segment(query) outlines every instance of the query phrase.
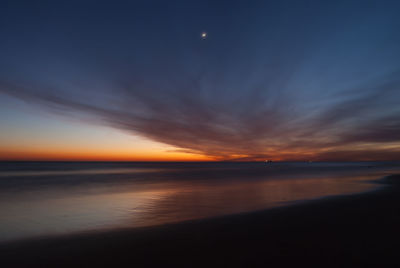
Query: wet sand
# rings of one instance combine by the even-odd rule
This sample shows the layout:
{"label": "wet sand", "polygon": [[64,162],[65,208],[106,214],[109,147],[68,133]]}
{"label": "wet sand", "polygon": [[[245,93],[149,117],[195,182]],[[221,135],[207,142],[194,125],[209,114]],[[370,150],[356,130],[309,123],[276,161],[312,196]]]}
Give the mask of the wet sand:
{"label": "wet sand", "polygon": [[398,266],[400,261],[400,175],[393,175],[377,181],[387,186],[375,191],[362,194],[322,199],[292,206],[232,216],[153,227],[117,231],[54,237],[15,242],[0,245],[0,255],[1,267],[123,267],[127,266],[136,267],[222,267],[294,267],[316,265],[320,267],[361,267],[372,265],[377,267]]}

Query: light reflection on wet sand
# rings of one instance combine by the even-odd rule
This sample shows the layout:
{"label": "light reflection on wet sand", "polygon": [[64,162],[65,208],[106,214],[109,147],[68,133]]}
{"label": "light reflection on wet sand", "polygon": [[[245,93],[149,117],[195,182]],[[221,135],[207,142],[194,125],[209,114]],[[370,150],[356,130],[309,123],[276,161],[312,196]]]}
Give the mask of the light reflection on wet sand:
{"label": "light reflection on wet sand", "polygon": [[259,210],[286,205],[294,202],[315,199],[328,196],[343,195],[367,191],[375,189],[378,185],[366,182],[387,175],[384,171],[373,172],[367,171],[346,175],[321,174],[308,177],[303,175],[296,178],[292,175],[286,178],[250,179],[243,178],[232,180],[228,179],[218,180],[170,180],[165,182],[157,181],[143,185],[132,182],[123,183],[119,182],[108,190],[101,184],[91,185],[91,190],[61,189],[47,188],[0,194],[0,220],[1,224],[0,235],[0,241],[44,235],[62,234],[100,229],[148,226],[238,213]]}

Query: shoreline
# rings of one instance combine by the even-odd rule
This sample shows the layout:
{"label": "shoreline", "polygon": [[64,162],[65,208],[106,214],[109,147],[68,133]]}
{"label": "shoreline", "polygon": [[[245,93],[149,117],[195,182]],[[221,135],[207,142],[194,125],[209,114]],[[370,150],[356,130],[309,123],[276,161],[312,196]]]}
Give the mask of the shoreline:
{"label": "shoreline", "polygon": [[140,267],[167,265],[192,267],[217,266],[234,266],[238,267],[271,265],[283,267],[293,265],[314,263],[326,267],[334,267],[346,265],[359,266],[366,264],[382,265],[382,261],[400,262],[397,257],[400,240],[400,233],[397,232],[400,227],[400,175],[390,175],[374,182],[388,186],[371,191],[350,195],[329,197],[266,210],[158,226],[88,233],[9,242],[0,245],[0,259],[4,267],[28,267],[115,266],[130,265]]}

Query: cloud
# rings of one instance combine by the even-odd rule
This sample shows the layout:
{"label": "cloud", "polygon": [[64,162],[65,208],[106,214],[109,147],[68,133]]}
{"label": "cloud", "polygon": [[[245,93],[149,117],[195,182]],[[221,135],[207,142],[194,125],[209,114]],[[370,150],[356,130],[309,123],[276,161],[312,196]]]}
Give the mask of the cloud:
{"label": "cloud", "polygon": [[[185,152],[203,154],[219,160],[249,160],[274,159],[297,160],[311,159],[328,160],[344,160],[398,158],[400,130],[399,111],[393,103],[400,86],[400,82],[395,75],[382,77],[367,83],[362,94],[358,94],[359,88],[351,89],[341,95],[339,100],[319,108],[317,112],[311,113],[299,110],[299,103],[288,95],[289,89],[284,85],[281,90],[275,91],[269,90],[281,77],[262,82],[262,87],[250,87],[238,92],[231,92],[215,89],[217,85],[210,90],[210,81],[214,81],[211,74],[202,73],[196,77],[185,76],[178,79],[168,79],[160,86],[145,81],[131,80],[118,81],[109,88],[98,92],[93,90],[77,91],[67,94],[68,90],[30,81],[22,83],[1,82],[1,92],[5,93],[65,115],[83,117],[89,116],[94,123],[103,124],[156,141],[174,146]],[[365,152],[356,148],[363,143],[377,143],[376,148]],[[396,143],[397,147],[389,149],[382,148],[383,143]],[[88,98],[82,95],[93,96]]]}
{"label": "cloud", "polygon": [[[12,36],[3,45],[0,67],[0,92],[10,95],[58,114],[85,120],[93,124],[100,124],[173,146],[180,151],[206,155],[218,160],[255,160],[270,159],[303,160],[332,159],[351,160],[364,159],[366,154],[381,159],[399,159],[400,81],[399,51],[397,3],[392,6],[384,4],[371,7],[346,1],[342,3],[303,5],[288,5],[263,1],[260,5],[252,4],[227,8],[208,8],[197,16],[189,12],[179,12],[172,16],[162,8],[155,13],[154,6],[119,10],[127,16],[116,15],[105,21],[104,17],[111,15],[108,8],[99,13],[85,11],[81,21],[78,17],[64,18],[55,14],[47,20],[36,20],[36,13],[23,24],[19,22],[26,15],[19,12],[11,13],[4,36]],[[205,26],[204,19],[210,27],[208,40],[201,40],[192,32]],[[28,23],[34,26],[28,35],[25,25]]]}

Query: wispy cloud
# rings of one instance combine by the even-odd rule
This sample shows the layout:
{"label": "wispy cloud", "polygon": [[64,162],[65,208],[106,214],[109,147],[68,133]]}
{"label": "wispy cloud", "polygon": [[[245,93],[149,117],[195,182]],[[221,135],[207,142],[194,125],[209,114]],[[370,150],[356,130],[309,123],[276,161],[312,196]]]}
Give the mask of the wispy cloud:
{"label": "wispy cloud", "polygon": [[[268,86],[277,80],[264,81],[259,87],[251,87],[244,89],[245,94],[236,95],[210,88],[210,84],[203,82],[210,79],[209,74],[203,73],[197,77],[183,77],[177,82],[171,79],[164,87],[157,87],[144,81],[118,82],[97,94],[90,90],[84,93],[94,98],[86,98],[77,92],[66,94],[67,90],[54,88],[47,85],[33,82],[15,83],[2,81],[0,86],[2,92],[44,107],[58,113],[77,116],[90,116],[94,123],[103,124],[160,142],[174,146],[185,152],[204,154],[219,160],[257,160],[269,158],[278,159],[316,159],[314,160],[384,158],[393,159],[400,151],[400,143],[396,148],[385,149],[382,144],[399,142],[400,132],[399,109],[395,105],[400,87],[400,80],[394,75],[386,76],[368,82],[363,94],[357,94],[359,88],[352,89],[342,94],[339,100],[319,108],[316,113],[299,112],[299,103],[288,94],[289,90],[285,87],[280,91],[271,91]],[[365,151],[358,149],[358,145],[363,143],[376,144],[374,149]]]}
{"label": "wispy cloud", "polygon": [[[243,1],[235,4],[212,1],[206,5],[201,0],[194,9],[192,1],[178,4],[170,3],[171,11],[165,12],[164,5],[118,6],[113,14],[105,7],[92,12],[92,6],[47,7],[48,18],[40,18],[30,9],[24,9],[22,14],[18,5],[5,13],[4,36],[9,36],[8,41],[2,43],[0,69],[0,91],[63,116],[82,118],[93,124],[102,124],[159,142],[171,145],[181,151],[206,155],[219,160],[258,160],[262,159],[315,160],[400,159],[400,51],[398,1],[360,5],[358,1],[335,1],[329,4],[318,1],[309,5],[276,1]],[[205,26],[209,27],[209,36],[206,41],[195,35],[197,30],[201,32]],[[82,11],[82,16],[70,16],[77,11]]]}

